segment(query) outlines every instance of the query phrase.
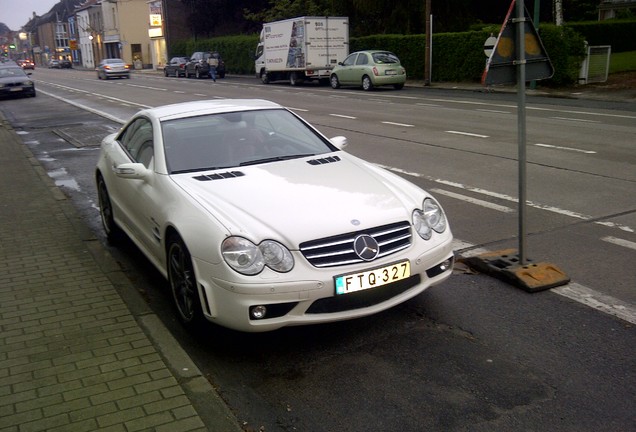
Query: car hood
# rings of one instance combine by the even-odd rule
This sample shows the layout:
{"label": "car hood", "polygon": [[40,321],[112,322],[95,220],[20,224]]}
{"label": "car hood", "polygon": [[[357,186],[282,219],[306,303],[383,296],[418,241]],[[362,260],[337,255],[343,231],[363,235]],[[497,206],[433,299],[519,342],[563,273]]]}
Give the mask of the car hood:
{"label": "car hood", "polygon": [[330,159],[306,158],[235,168],[224,171],[172,175],[172,180],[223,224],[231,234],[242,235],[256,241],[269,238],[284,242],[290,247],[295,248],[303,241],[364,229],[399,221],[410,221],[413,209],[421,207],[426,192],[397,176],[369,163],[342,152],[336,152]]}
{"label": "car hood", "polygon": [[1,77],[0,79],[0,83],[25,83],[32,80],[31,79],[31,78],[26,75],[13,75],[11,76]]}

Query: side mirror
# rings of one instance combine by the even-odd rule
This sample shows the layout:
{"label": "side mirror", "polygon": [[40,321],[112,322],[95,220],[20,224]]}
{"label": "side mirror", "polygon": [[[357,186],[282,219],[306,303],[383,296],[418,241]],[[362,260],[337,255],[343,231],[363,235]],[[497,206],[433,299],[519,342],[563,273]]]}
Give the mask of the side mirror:
{"label": "side mirror", "polygon": [[150,177],[151,171],[145,167],[142,163],[126,163],[113,167],[114,172],[119,178],[132,179],[145,180]]}
{"label": "side mirror", "polygon": [[342,150],[348,145],[348,141],[346,137],[342,136],[335,136],[337,137],[330,138],[330,142],[340,150]]}

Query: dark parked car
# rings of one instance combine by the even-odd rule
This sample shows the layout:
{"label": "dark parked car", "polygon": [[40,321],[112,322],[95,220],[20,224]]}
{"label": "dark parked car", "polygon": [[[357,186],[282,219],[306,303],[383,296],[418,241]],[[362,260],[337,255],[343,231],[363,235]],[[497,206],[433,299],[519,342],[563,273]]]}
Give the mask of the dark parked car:
{"label": "dark parked car", "polygon": [[206,52],[197,52],[193,53],[186,65],[185,70],[185,77],[188,78],[192,77],[201,78],[209,78],[209,66],[208,61],[211,57],[215,57],[218,61],[217,72],[217,77],[221,78],[225,78],[225,64],[218,52],[204,51]]}
{"label": "dark parked car", "polygon": [[96,69],[98,79],[107,79],[116,77],[121,78],[130,78],[130,66],[121,59],[117,58],[102,59]]}
{"label": "dark parked car", "polygon": [[60,67],[63,68],[72,68],[72,63],[71,61],[67,59],[62,59],[64,60],[60,60]]}
{"label": "dark parked car", "polygon": [[171,76],[177,77],[186,76],[185,69],[186,64],[189,60],[189,58],[185,56],[176,56],[171,58],[170,62],[164,67],[164,76],[168,77]]}
{"label": "dark parked car", "polygon": [[0,65],[0,96],[4,97],[27,96],[36,97],[36,92],[34,82],[29,76],[32,73],[26,73],[21,67],[16,64],[10,64],[8,63]]}

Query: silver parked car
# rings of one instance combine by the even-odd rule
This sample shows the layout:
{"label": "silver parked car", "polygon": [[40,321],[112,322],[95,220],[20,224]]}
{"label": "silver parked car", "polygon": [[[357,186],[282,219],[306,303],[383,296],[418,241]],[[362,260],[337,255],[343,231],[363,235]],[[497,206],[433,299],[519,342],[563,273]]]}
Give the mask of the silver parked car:
{"label": "silver parked car", "polygon": [[98,79],[120,78],[130,78],[130,66],[121,59],[117,58],[102,59],[96,69]]}

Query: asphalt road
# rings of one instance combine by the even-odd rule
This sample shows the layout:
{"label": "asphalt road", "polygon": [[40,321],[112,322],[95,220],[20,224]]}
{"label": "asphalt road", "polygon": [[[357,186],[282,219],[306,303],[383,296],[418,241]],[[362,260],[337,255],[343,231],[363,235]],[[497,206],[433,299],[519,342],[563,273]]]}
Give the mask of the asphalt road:
{"label": "asphalt road", "polygon": [[[292,328],[266,334],[251,335],[233,332],[210,325],[195,334],[187,334],[172,318],[166,284],[132,245],[110,250],[139,289],[249,430],[286,431],[360,431],[485,430],[633,431],[635,393],[634,324],[616,317],[620,305],[633,312],[636,281],[634,238],[636,200],[635,191],[634,111],[612,101],[529,100],[528,136],[531,177],[529,244],[532,255],[559,263],[573,277],[575,291],[585,287],[611,311],[610,315],[550,290],[532,295],[491,278],[459,268],[449,281],[388,312],[365,319],[323,326]],[[340,92],[314,87],[263,86],[240,78],[217,82],[168,79],[157,76],[136,76],[130,80],[99,82],[88,72],[43,70],[35,74],[40,95],[34,99],[0,101],[0,107],[53,178],[75,202],[86,223],[101,239],[92,174],[99,137],[119,126],[118,121],[143,106],[208,97],[260,97],[276,100],[294,109],[328,135],[348,135],[352,152],[397,171],[438,195],[449,216],[459,246],[466,251],[516,246],[515,183],[516,126],[514,96],[412,89],[366,93],[349,88]]]}

